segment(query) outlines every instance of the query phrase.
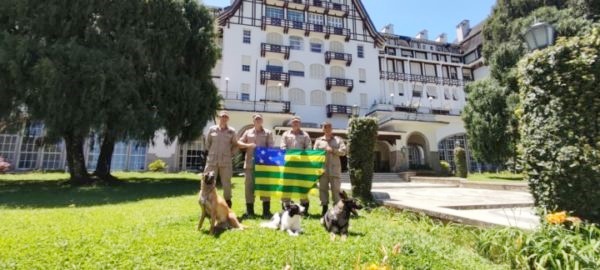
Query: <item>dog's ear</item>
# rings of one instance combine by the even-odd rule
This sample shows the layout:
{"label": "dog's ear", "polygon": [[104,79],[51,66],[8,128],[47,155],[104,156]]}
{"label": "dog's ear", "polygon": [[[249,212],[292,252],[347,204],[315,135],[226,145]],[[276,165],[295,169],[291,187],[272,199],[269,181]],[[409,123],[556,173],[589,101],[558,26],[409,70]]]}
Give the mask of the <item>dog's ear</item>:
{"label": "dog's ear", "polygon": [[294,202],[286,201],[283,205],[285,210],[289,210],[290,208],[291,203],[292,203]]}
{"label": "dog's ear", "polygon": [[340,197],[344,200],[348,199],[348,197],[345,191],[343,191],[339,193]]}

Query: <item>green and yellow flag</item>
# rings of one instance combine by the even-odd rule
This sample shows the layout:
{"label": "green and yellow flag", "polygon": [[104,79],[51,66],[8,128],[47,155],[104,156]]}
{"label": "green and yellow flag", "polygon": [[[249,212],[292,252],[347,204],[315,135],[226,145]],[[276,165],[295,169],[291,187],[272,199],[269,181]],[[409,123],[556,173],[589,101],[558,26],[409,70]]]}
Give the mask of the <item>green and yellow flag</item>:
{"label": "green and yellow flag", "polygon": [[315,185],[320,176],[324,173],[325,155],[325,150],[285,150],[274,148],[264,148],[260,147],[255,149],[254,157],[255,161],[254,170],[254,184],[255,194],[259,196],[297,198],[303,199],[307,198],[310,191]]}

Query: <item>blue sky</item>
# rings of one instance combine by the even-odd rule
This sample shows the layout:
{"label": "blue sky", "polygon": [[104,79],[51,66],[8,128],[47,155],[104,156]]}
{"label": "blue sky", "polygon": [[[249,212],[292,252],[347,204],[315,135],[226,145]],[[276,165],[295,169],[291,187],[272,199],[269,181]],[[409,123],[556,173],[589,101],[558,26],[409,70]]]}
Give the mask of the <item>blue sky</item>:
{"label": "blue sky", "polygon": [[[495,0],[362,0],[377,29],[381,29],[385,25],[389,23],[394,24],[394,29],[396,34],[411,36],[415,36],[420,30],[427,29],[429,32],[429,38],[433,39],[443,32],[448,34],[448,40],[452,41],[456,38],[455,28],[458,23],[464,19],[470,20],[472,26],[478,23],[487,17],[490,13]],[[205,4],[223,7],[229,5],[230,0],[202,0]]]}

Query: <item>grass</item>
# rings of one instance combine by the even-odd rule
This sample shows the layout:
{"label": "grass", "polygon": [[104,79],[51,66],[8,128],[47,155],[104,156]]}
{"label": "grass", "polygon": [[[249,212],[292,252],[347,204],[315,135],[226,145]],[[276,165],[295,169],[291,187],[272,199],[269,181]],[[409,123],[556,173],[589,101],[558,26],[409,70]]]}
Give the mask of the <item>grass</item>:
{"label": "grass", "polygon": [[[493,263],[476,252],[479,229],[437,222],[425,217],[381,208],[360,211],[360,217],[352,219],[349,240],[332,242],[316,217],[303,220],[304,234],[295,238],[281,232],[259,228],[260,219],[242,221],[251,228],[243,231],[228,231],[216,236],[208,235],[206,222],[201,233],[195,230],[199,212],[196,195],[199,187],[197,178],[194,174],[116,173],[123,182],[115,186],[71,187],[60,183],[68,176],[64,174],[42,174],[0,175],[0,269],[203,269],[281,269],[288,264],[294,269],[363,269],[373,264],[384,265],[392,269],[507,269],[510,265]],[[234,178],[234,210],[239,216],[243,211],[243,179]],[[311,214],[316,215],[320,211],[316,197],[311,197]],[[258,201],[256,211],[262,211]]]}
{"label": "grass", "polygon": [[523,174],[507,172],[508,171],[501,171],[503,172],[495,173],[488,172],[482,173],[470,173],[467,178],[468,180],[475,181],[510,181],[512,182],[519,181],[523,182],[524,180]]}

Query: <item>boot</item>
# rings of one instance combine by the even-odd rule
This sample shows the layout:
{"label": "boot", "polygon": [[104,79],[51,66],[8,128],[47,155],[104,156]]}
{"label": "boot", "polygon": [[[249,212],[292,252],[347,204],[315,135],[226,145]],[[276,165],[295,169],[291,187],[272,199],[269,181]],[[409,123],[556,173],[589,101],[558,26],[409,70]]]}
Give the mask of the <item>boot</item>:
{"label": "boot", "polygon": [[232,207],[232,201],[230,200],[226,200],[226,202],[229,208],[231,209]]}
{"label": "boot", "polygon": [[326,205],[322,205],[322,214],[320,215],[325,216],[326,212],[327,214],[328,206]]}
{"label": "boot", "polygon": [[246,213],[242,215],[242,219],[244,219],[251,218],[255,216],[254,209],[254,204],[252,203],[247,203],[246,206]]}
{"label": "boot", "polygon": [[301,202],[300,205],[304,207],[304,216],[308,217],[309,215],[309,204],[310,206],[309,202]]}
{"label": "boot", "polygon": [[263,210],[262,217],[265,219],[270,219],[272,217],[272,213],[270,211],[270,201],[263,201]]}

